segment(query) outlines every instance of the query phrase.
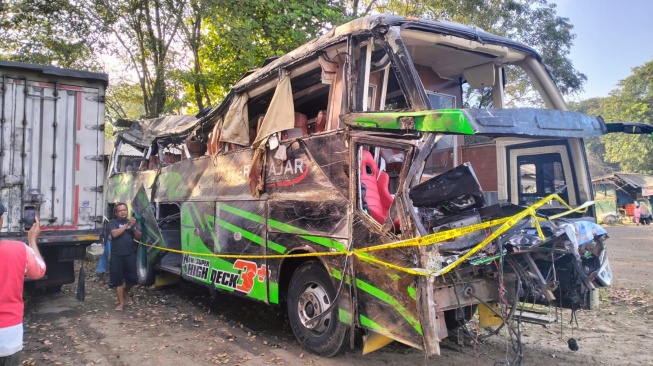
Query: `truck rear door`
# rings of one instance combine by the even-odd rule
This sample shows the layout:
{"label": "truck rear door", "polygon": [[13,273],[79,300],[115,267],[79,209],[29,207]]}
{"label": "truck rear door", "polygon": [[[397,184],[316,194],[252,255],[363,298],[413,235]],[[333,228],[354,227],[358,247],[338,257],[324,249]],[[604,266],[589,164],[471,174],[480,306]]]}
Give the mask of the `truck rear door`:
{"label": "truck rear door", "polygon": [[103,124],[104,113],[103,88],[68,84],[49,81],[36,80],[28,75],[22,78],[3,77],[5,90],[2,96],[2,125],[0,170],[4,179],[2,186],[2,201],[7,203],[10,211],[6,219],[9,232],[19,232],[22,228],[21,220],[26,213],[36,208],[43,230],[86,230],[95,228],[95,220],[101,216],[103,175],[104,166],[102,158],[104,142]]}

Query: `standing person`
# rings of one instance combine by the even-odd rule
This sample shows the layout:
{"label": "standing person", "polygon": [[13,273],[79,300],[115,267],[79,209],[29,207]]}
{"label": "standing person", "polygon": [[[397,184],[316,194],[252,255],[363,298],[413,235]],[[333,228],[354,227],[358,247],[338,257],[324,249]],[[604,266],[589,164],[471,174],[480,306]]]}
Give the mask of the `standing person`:
{"label": "standing person", "polygon": [[[33,279],[40,279],[45,273],[46,267],[37,245],[37,240],[40,234],[40,224],[37,217],[27,235],[28,246],[19,241],[5,240],[0,240],[0,366],[18,366],[20,362],[20,352],[23,347],[23,323],[24,307],[23,297],[24,276]],[[0,202],[0,228],[2,227],[5,208]]]}
{"label": "standing person", "polygon": [[634,210],[634,221],[638,226],[640,223],[640,217],[639,202],[637,201],[635,201],[635,206],[636,206]]}
{"label": "standing person", "polygon": [[114,310],[122,312],[124,304],[131,305],[133,300],[130,297],[129,292],[133,286],[137,283],[136,270],[136,255],[134,249],[134,239],[141,240],[141,231],[136,228],[136,221],[134,217],[127,219],[128,215],[128,209],[126,203],[117,203],[114,208],[115,218],[110,221],[107,228],[112,238],[111,245],[111,256],[109,268],[110,276],[110,286],[116,290],[118,305]]}
{"label": "standing person", "polygon": [[651,220],[651,212],[648,207],[645,201],[641,201],[639,207],[640,218],[640,222],[644,225],[649,225]]}

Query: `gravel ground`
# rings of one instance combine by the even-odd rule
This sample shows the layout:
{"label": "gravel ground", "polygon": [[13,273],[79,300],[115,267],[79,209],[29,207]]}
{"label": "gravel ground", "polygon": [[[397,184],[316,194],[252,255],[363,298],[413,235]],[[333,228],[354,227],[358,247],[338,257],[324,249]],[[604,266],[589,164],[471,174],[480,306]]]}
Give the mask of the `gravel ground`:
{"label": "gravel ground", "polygon": [[[86,282],[86,301],[78,302],[75,298],[76,285],[64,286],[60,294],[33,293],[27,298],[25,346],[22,358],[24,365],[111,365],[166,366],[227,364],[232,365],[357,365],[493,365],[506,359],[506,349],[509,345],[504,335],[495,337],[476,347],[446,341],[442,343],[442,356],[426,359],[420,351],[395,343],[363,357],[360,345],[335,358],[324,359],[304,351],[295,340],[283,309],[228,296],[212,299],[206,290],[185,284],[156,289],[137,287],[134,291],[134,305],[126,307],[124,312],[115,312],[115,294],[107,287],[105,278],[89,275]],[[653,365],[653,354],[650,350],[653,320],[653,226],[630,226],[608,227],[610,259],[616,279],[614,286],[601,292],[601,306],[598,310],[578,312],[578,329],[569,328],[570,312],[563,312],[561,323],[547,327],[523,324],[524,365]],[[578,340],[581,350],[572,353],[567,346],[567,339],[573,337]],[[87,263],[87,273],[93,272],[94,264]]]}

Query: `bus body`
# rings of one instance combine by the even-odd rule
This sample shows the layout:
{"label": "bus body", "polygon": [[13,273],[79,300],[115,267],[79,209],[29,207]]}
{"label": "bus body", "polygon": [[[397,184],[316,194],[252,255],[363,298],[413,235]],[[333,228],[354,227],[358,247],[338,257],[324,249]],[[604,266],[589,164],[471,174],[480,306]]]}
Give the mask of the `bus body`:
{"label": "bus body", "polygon": [[[583,138],[603,135],[609,130],[601,119],[570,112],[534,49],[463,25],[383,16],[356,19],[242,77],[218,108],[195,116],[172,116],[134,122],[116,136],[107,185],[107,214],[111,215],[116,202],[127,202],[143,227],[144,237],[137,253],[139,282],[152,285],[156,272],[170,272],[218,291],[287,307],[291,327],[301,345],[318,355],[333,356],[352,343],[355,329],[364,331],[367,352],[395,340],[423,350],[429,355],[439,354],[439,342],[453,330],[464,326],[478,306],[482,324],[490,327],[513,322],[518,302],[525,301],[577,309],[590,307],[593,288],[609,285],[612,279],[602,229],[594,223],[591,186]],[[539,96],[540,108],[507,108],[520,102],[505,95],[512,81],[528,82],[530,96]],[[119,152],[124,143],[143,151],[141,157],[123,156]]]}

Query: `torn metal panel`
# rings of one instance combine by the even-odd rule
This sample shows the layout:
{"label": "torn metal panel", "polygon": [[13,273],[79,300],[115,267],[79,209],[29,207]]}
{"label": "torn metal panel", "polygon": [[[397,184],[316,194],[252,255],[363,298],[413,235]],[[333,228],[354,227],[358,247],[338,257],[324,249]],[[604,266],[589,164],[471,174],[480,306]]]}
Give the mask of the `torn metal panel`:
{"label": "torn metal panel", "polygon": [[153,199],[156,202],[165,202],[189,200],[202,201],[210,201],[218,197],[229,197],[233,199],[251,199],[247,179],[251,162],[253,151],[248,149],[224,155],[207,156],[171,165],[161,169],[155,183],[155,191]]}
{"label": "torn metal panel", "polygon": [[141,147],[149,147],[155,139],[164,137],[181,135],[190,133],[197,125],[199,121],[194,115],[183,115],[179,116],[167,116],[151,119],[140,120],[133,124],[129,129],[119,132],[120,137],[129,143]]}
{"label": "torn metal panel", "polygon": [[349,169],[349,151],[346,145],[344,136],[341,131],[337,131],[332,133],[318,137],[303,139],[303,142],[318,166],[326,176],[327,178],[343,196],[347,197],[349,194],[349,179],[348,175]]}
{"label": "torn metal panel", "polygon": [[[356,259],[355,263],[359,303],[360,321],[362,325],[388,337],[417,348],[423,348],[422,335],[422,327],[427,325],[420,323],[420,314],[417,307],[416,296],[417,277],[378,266],[371,263],[366,263],[364,259]],[[354,248],[362,248],[381,243],[388,243],[394,241],[392,237],[382,235],[379,229],[375,228],[370,217],[366,217],[357,212],[354,216],[352,231],[352,239]],[[372,253],[375,258],[405,267],[415,267],[418,261],[414,247],[396,250],[380,251]]]}
{"label": "torn metal panel", "polygon": [[151,193],[156,175],[156,171],[143,171],[143,172],[115,174],[107,179],[106,201],[109,203],[116,203],[120,202],[127,203],[131,202],[132,198],[135,197],[140,187],[144,187],[147,198],[151,197]]}
{"label": "torn metal panel", "polygon": [[[141,226],[142,232],[142,236],[141,241],[152,246],[167,247],[153,211],[151,205],[149,198],[142,184],[131,202],[131,209],[138,222]],[[156,263],[167,253],[155,248],[147,248],[147,258],[149,263]]]}

